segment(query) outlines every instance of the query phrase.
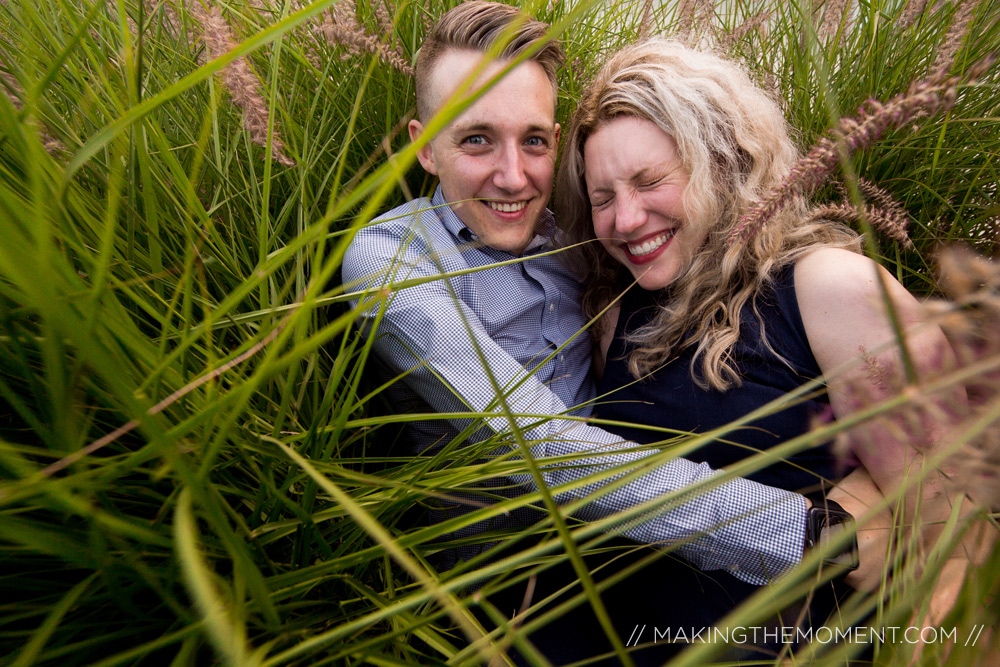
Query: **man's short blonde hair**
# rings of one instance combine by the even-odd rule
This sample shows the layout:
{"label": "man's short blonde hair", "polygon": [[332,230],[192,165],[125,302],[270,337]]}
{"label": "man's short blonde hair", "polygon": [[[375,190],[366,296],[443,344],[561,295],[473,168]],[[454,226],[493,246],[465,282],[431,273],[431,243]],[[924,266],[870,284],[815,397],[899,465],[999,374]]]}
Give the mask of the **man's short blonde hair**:
{"label": "man's short blonde hair", "polygon": [[[418,117],[425,122],[436,110],[430,97],[430,78],[437,60],[448,49],[469,50],[486,53],[509,35],[510,39],[497,57],[502,60],[513,59],[538,42],[545,39],[550,26],[531,17],[518,8],[497,2],[474,0],[459,5],[445,13],[439,20],[421,46],[416,65],[416,93]],[[563,60],[563,53],[558,41],[550,40],[529,59],[541,65],[555,92],[556,86],[556,70]]]}

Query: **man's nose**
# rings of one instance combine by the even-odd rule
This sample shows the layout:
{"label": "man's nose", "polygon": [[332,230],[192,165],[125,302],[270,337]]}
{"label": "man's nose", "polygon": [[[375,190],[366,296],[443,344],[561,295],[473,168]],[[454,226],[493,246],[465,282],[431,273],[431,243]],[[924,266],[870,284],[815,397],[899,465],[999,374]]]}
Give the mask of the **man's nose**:
{"label": "man's nose", "polygon": [[494,173],[494,185],[498,188],[510,192],[519,192],[525,189],[528,184],[524,158],[520,151],[515,148],[507,148],[502,151]]}
{"label": "man's nose", "polygon": [[615,220],[615,227],[617,232],[624,235],[630,234],[641,227],[645,223],[647,218],[647,214],[640,198],[634,193],[623,193],[616,197]]}

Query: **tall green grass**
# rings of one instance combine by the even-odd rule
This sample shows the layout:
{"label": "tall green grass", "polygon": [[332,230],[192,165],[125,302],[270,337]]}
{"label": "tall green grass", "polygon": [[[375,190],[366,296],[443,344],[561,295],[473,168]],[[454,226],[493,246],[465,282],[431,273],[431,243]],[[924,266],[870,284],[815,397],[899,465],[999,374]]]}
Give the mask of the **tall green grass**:
{"label": "tall green grass", "polygon": [[[446,525],[423,527],[411,520],[415,507],[488,477],[526,471],[523,461],[484,462],[456,446],[426,461],[394,455],[400,423],[370,368],[368,342],[358,335],[337,270],[351,232],[378,212],[432,187],[406,148],[404,120],[413,113],[413,80],[406,72],[429,24],[451,4],[292,2],[181,3],[128,0],[6,0],[0,8],[0,277],[0,653],[12,664],[372,664],[478,663],[521,638],[534,621],[485,642],[470,609],[469,584],[506,575],[508,583],[576,552],[598,548],[612,522],[555,529],[551,518],[533,529],[537,544],[512,535],[513,555],[500,564],[482,560],[440,575],[426,561],[449,529],[541,499],[540,493],[484,508]],[[569,55],[560,77],[559,117],[564,123],[590,73],[618,46],[655,31],[721,46],[748,65],[783,102],[804,148],[869,98],[888,99],[928,73],[951,43],[956,75],[1000,46],[1000,6],[995,0],[914,7],[882,0],[850,5],[843,15],[819,4],[738,1],[712,4],[528,3],[526,9],[553,24]],[[930,296],[942,291],[932,269],[940,244],[964,243],[989,256],[997,253],[1000,105],[996,66],[976,82],[962,86],[953,111],[896,130],[856,156],[843,172],[873,180],[901,203],[910,219],[911,247],[875,234],[872,250],[911,290]],[[881,622],[901,625],[927,602],[936,562],[905,568],[883,587],[884,599],[860,595],[843,610],[845,617],[875,609]],[[947,625],[995,624],[1000,561],[994,556],[974,573]],[[988,463],[998,447],[995,346],[967,374],[987,392],[987,408],[963,431]],[[814,583],[805,567],[737,612],[748,623]],[[214,7],[232,32],[229,51],[225,36],[200,37]],[[951,662],[964,665],[987,655],[987,641],[952,651]],[[788,450],[824,441],[844,424],[834,424],[789,444]],[[912,645],[879,649],[878,661],[906,664]],[[873,417],[919,397],[912,393],[875,405],[864,414]],[[817,646],[820,658],[832,663],[857,646]],[[991,275],[965,263],[972,291]],[[983,318],[970,321],[972,336],[996,337]],[[713,645],[681,657],[694,665],[712,658]],[[661,454],[660,461],[698,444],[690,437]],[[955,32],[952,19],[972,6],[968,29]],[[938,665],[943,647],[932,644],[919,660]],[[996,313],[995,292],[975,307]],[[759,458],[729,472],[739,475],[764,463]],[[830,185],[819,198],[840,197]]]}

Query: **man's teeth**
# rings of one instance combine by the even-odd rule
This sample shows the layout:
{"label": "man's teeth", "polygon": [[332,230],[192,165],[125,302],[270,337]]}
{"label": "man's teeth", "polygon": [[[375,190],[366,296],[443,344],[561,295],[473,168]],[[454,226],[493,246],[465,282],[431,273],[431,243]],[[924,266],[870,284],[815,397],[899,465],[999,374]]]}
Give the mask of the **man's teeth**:
{"label": "man's teeth", "polygon": [[640,244],[627,244],[628,251],[633,256],[640,256],[649,254],[664,244],[674,235],[674,229],[659,235]]}
{"label": "man's teeth", "polygon": [[525,207],[527,203],[526,201],[516,202],[495,202],[491,201],[487,203],[494,210],[501,212],[516,212],[521,210]]}

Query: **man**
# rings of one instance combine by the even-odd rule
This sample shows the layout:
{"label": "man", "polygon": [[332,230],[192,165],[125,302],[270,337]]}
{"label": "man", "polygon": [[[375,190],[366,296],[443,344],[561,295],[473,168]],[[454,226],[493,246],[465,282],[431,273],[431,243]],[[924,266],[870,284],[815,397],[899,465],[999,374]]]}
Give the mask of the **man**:
{"label": "man", "polygon": [[[546,207],[551,194],[557,141],[555,71],[561,57],[559,46],[549,41],[528,59],[514,66],[418,150],[420,166],[441,181],[433,197],[416,199],[387,213],[358,233],[344,260],[344,281],[378,293],[388,287],[392,295],[361,311],[379,360],[404,379],[394,386],[403,401],[421,400],[440,413],[489,413],[481,423],[467,417],[412,423],[415,454],[436,453],[463,430],[473,431],[467,442],[475,443],[513,428],[503,409],[504,401],[513,415],[587,415],[595,391],[589,375],[591,352],[573,275],[556,257],[542,254],[553,249],[554,219]],[[724,568],[747,583],[763,584],[794,566],[802,556],[809,502],[799,495],[737,478],[619,528],[621,535],[650,544],[681,544],[675,552],[704,570]],[[409,123],[411,141],[422,141],[426,125],[454,93],[469,94],[506,69],[522,52],[544,39],[547,26],[506,5],[480,1],[462,4],[445,14],[421,48],[416,67],[417,119]],[[636,462],[657,452],[635,451],[618,437],[578,421],[519,417],[514,422],[536,458],[586,453],[571,467],[543,466],[540,472],[561,503],[595,492],[597,484],[569,490],[562,486],[593,474],[595,469]],[[598,520],[709,478],[717,472],[683,459],[674,459],[611,492],[594,495],[576,516]],[[514,516],[470,527],[465,533],[497,528],[532,517]],[[531,490],[522,475],[502,486]],[[495,58],[485,56],[511,34],[515,34]],[[443,519],[467,510],[452,508],[436,518]],[[493,380],[506,394],[499,402]],[[412,286],[394,290],[392,284],[404,281]]]}

